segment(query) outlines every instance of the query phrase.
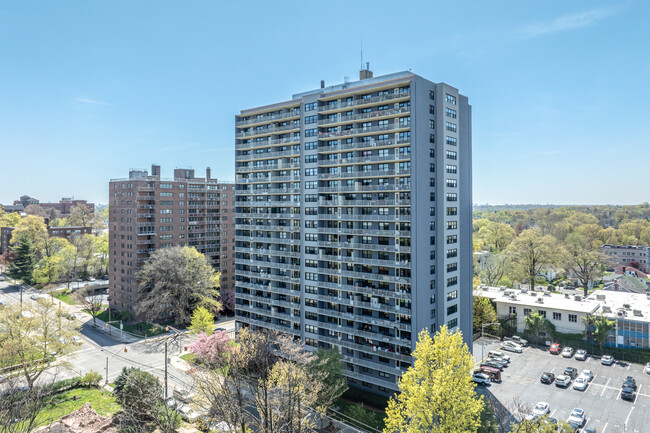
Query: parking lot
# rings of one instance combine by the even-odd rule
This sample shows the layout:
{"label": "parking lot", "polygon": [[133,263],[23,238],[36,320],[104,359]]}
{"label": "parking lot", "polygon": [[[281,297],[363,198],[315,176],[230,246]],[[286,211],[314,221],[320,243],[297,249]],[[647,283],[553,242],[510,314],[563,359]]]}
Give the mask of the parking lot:
{"label": "parking lot", "polygon": [[[602,365],[599,358],[588,357],[586,361],[578,361],[574,359],[550,354],[547,349],[525,347],[523,353],[504,352],[512,358],[509,366],[502,372],[502,383],[495,383],[486,388],[478,387],[479,392],[493,395],[504,407],[513,408],[517,400],[526,403],[527,408],[532,408],[537,402],[544,401],[550,404],[550,417],[566,421],[573,408],[580,407],[586,411],[586,427],[593,428],[599,433],[639,432],[650,432],[650,414],[646,407],[650,404],[650,375],[644,373],[644,365],[617,362],[611,366]],[[572,388],[573,382],[566,388],[555,387],[555,383],[548,385],[540,383],[540,376],[545,372],[551,372],[557,376],[563,373],[566,367],[575,367],[579,372],[585,369],[592,370],[594,377],[585,391],[577,391]],[[627,375],[636,378],[637,388],[636,399],[632,402],[620,399],[621,385]],[[475,358],[480,361],[482,349],[481,344],[474,344]],[[484,353],[499,348],[498,343],[492,343],[484,347]],[[519,421],[525,414],[515,409],[511,415]]]}

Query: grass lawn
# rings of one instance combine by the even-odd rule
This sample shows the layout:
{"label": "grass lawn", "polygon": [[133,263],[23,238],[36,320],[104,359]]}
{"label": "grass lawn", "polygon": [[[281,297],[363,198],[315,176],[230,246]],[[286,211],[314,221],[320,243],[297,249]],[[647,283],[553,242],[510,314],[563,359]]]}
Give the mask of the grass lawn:
{"label": "grass lawn", "polygon": [[341,417],[348,423],[352,425],[356,425],[353,419],[360,423],[356,427],[364,428],[368,425],[378,430],[382,431],[384,427],[385,414],[367,409],[363,408],[359,403],[351,403],[340,398],[335,404],[339,409],[337,411],[345,415]]}
{"label": "grass lawn", "polygon": [[[139,322],[137,323],[125,323],[123,329],[128,332],[141,335],[154,336],[166,333],[164,328],[156,324],[152,324],[147,322]],[[97,319],[107,322],[109,321],[109,317],[108,310],[105,310],[96,315]],[[110,325],[119,330],[119,315],[117,319],[114,314],[110,316],[113,321],[118,320]],[[86,309],[84,311],[90,314]]]}
{"label": "grass lawn", "polygon": [[193,353],[187,353],[185,354],[180,356],[180,358],[188,362],[192,363],[196,361],[196,359]]}
{"label": "grass lawn", "polygon": [[62,290],[58,291],[52,292],[52,295],[57,299],[65,303],[70,305],[74,305],[76,300],[74,298],[71,294],[67,293],[66,289]]}
{"label": "grass lawn", "polygon": [[[100,389],[92,388],[76,388],[51,397],[43,410],[39,415],[37,421],[39,426],[46,425],[55,420],[59,419],[63,416],[79,409],[88,401],[94,410],[99,414],[105,416],[112,415],[119,411],[121,407],[115,400],[113,396],[109,393]],[[75,394],[79,398],[75,400],[71,399]]]}

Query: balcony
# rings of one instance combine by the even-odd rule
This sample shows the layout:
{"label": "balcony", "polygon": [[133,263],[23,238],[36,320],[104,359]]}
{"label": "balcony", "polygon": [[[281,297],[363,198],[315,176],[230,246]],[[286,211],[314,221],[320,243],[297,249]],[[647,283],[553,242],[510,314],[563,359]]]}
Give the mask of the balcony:
{"label": "balcony", "polygon": [[410,168],[408,169],[392,169],[380,171],[378,170],[361,171],[330,173],[318,173],[318,180],[336,179],[357,178],[385,177],[388,176],[410,176],[411,172]]}
{"label": "balcony", "polygon": [[393,123],[383,126],[376,126],[356,128],[350,128],[335,132],[330,132],[320,131],[318,137],[319,140],[326,140],[335,138],[368,134],[372,134],[397,130],[409,130],[411,126],[410,123],[402,124],[397,124]]}
{"label": "balcony", "polygon": [[395,146],[399,146],[410,145],[411,141],[409,136],[405,138],[401,138],[388,140],[379,140],[373,139],[369,141],[356,141],[352,143],[341,143],[334,145],[330,145],[325,142],[321,142],[319,145],[319,152],[323,153],[334,152],[339,152],[345,150],[356,150],[378,148],[387,148]]}
{"label": "balcony", "polygon": [[236,132],[236,138],[240,138],[251,137],[261,135],[275,134],[286,131],[300,130],[300,123],[296,124],[293,124],[281,126],[273,125],[269,125],[269,127],[261,129],[255,129],[248,131]]}
{"label": "balcony", "polygon": [[355,164],[363,164],[383,162],[410,161],[411,157],[410,153],[406,154],[394,153],[393,155],[381,156],[376,155],[370,156],[361,156],[349,158],[335,159],[323,159],[319,161],[319,166],[323,167],[328,166]]}
{"label": "balcony", "polygon": [[373,119],[390,116],[409,113],[411,108],[403,107],[390,109],[375,111],[368,113],[360,113],[347,116],[337,115],[336,118],[328,118],[319,120],[318,124],[319,126],[358,121],[362,120]]}
{"label": "balcony", "polygon": [[300,112],[290,111],[288,112],[276,113],[267,115],[257,116],[253,116],[249,119],[236,121],[236,126],[241,127],[259,123],[265,123],[277,120],[288,119],[293,117],[300,118]]}
{"label": "balcony", "polygon": [[341,101],[340,104],[336,104],[336,106],[324,105],[318,107],[318,112],[320,113],[328,111],[332,111],[341,110],[350,107],[366,105],[375,103],[379,103],[384,101],[406,99],[410,98],[410,91],[403,91],[405,92],[396,93],[385,95],[377,96],[369,98],[361,99],[357,99],[351,102]]}

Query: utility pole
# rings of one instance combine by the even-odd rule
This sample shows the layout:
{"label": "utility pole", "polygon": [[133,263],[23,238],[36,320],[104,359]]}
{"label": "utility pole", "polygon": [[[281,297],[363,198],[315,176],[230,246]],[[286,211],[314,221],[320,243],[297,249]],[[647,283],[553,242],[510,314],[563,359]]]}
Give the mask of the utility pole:
{"label": "utility pole", "polygon": [[165,396],[165,400],[169,399],[168,398],[168,369],[167,365],[168,349],[168,344],[166,340],[165,342],[165,361],[164,376]]}
{"label": "utility pole", "polygon": [[108,365],[109,359],[110,358],[106,357],[106,366],[105,373],[106,371],[105,380],[105,384],[108,385]]}

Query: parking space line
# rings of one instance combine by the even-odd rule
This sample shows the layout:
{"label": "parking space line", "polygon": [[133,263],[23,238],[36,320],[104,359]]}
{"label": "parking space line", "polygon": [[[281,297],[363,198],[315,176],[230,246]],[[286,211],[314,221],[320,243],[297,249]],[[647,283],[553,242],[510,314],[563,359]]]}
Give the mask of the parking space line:
{"label": "parking space line", "polygon": [[608,425],[608,423],[605,423],[605,426],[603,428],[601,433],[605,433],[605,431]]}
{"label": "parking space line", "polygon": [[627,426],[628,422],[633,410],[634,410],[634,407],[632,407],[626,419],[624,426]]}
{"label": "parking space line", "polygon": [[628,371],[631,365],[631,363],[628,363],[627,369]]}
{"label": "parking space line", "polygon": [[604,394],[604,393],[608,386],[610,381],[611,381],[611,378],[609,378],[601,393],[601,398]]}
{"label": "parking space line", "polygon": [[556,368],[557,367],[553,367],[550,372],[553,373]]}

